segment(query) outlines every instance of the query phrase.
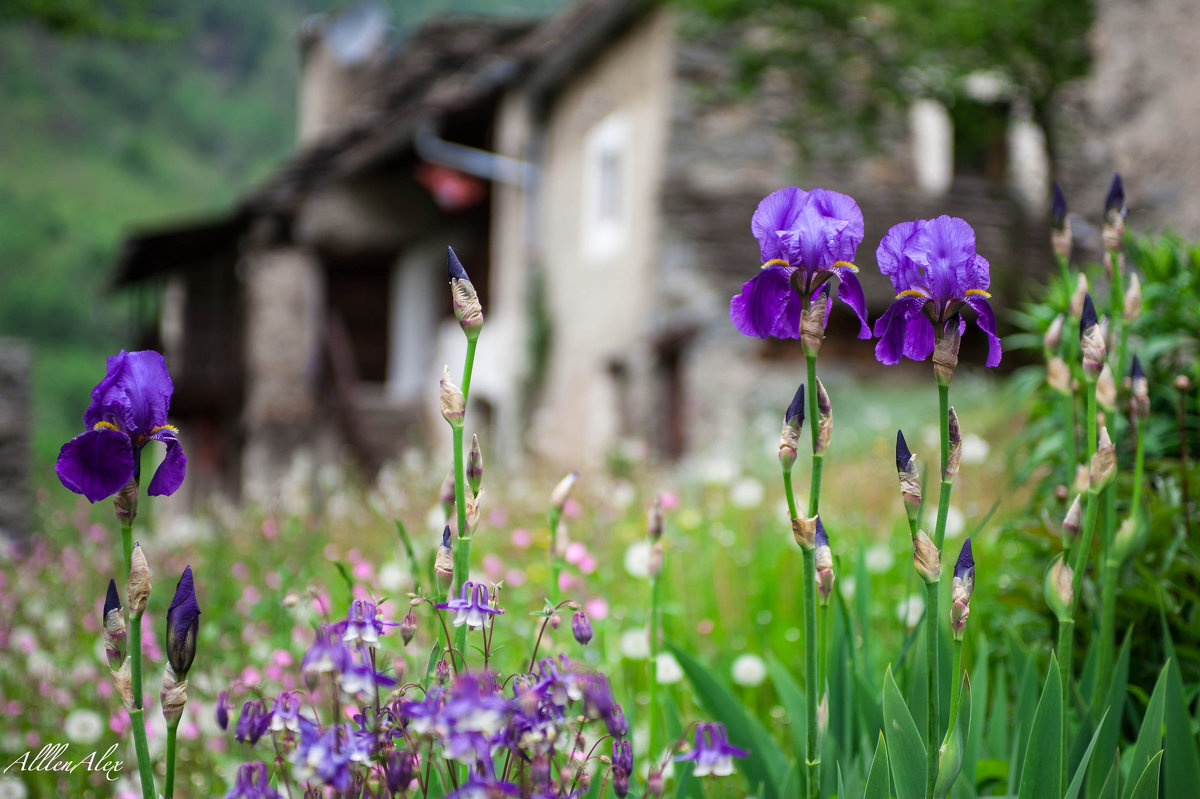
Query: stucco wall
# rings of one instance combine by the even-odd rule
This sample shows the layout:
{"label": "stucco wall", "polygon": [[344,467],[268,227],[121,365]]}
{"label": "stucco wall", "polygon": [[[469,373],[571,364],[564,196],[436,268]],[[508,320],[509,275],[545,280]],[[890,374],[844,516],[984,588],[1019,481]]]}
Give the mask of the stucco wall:
{"label": "stucco wall", "polygon": [[[540,206],[541,256],[547,272],[546,290],[555,328],[543,406],[536,415],[531,438],[535,447],[559,459],[580,463],[597,461],[623,432],[636,432],[645,417],[635,409],[644,406],[648,367],[647,333],[653,312],[656,263],[660,225],[659,197],[664,161],[672,75],[672,16],[662,10],[647,16],[575,78],[553,107],[546,126],[544,176]],[[625,226],[616,243],[590,240],[585,217],[596,210],[584,193],[594,189],[585,159],[600,125],[615,127],[618,139],[625,135],[627,163],[620,165],[620,202]],[[624,367],[630,395],[622,399],[618,382],[611,374],[614,364]]]}

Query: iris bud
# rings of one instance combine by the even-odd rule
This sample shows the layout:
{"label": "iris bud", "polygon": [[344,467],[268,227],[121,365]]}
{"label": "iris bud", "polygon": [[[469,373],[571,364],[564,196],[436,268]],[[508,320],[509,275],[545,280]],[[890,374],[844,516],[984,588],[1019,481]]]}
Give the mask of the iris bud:
{"label": "iris bud", "polygon": [[461,426],[465,415],[465,400],[461,390],[452,380],[450,373],[449,366],[445,364],[440,383],[440,409],[443,416],[453,427]]}
{"label": "iris bud", "polygon": [[107,659],[112,670],[118,670],[125,659],[127,648],[127,630],[117,590],[114,581],[110,579],[103,611],[103,637]]}
{"label": "iris bud", "polygon": [[921,529],[913,539],[914,554],[913,558],[914,566],[918,573],[927,584],[937,583],[940,578],[940,554],[937,548],[925,532]]}
{"label": "iris bud", "polygon": [[1071,620],[1074,594],[1073,587],[1073,569],[1065,563],[1061,553],[1052,563],[1046,571],[1044,579],[1044,593],[1048,605],[1060,622]]}
{"label": "iris bud", "polygon": [[471,444],[467,458],[465,469],[465,473],[467,481],[473,492],[478,496],[483,472],[483,463],[480,445],[477,435],[473,435]]}
{"label": "iris bud", "polygon": [[832,405],[829,397],[819,377],[817,381],[818,401],[818,434],[816,452],[824,452],[828,450],[831,444],[833,423]]}

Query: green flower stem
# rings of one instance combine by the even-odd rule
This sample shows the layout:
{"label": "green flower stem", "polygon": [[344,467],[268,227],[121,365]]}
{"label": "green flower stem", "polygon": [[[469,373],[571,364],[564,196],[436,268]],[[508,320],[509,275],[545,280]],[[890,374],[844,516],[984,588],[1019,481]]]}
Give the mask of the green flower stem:
{"label": "green flower stem", "polygon": [[1071,276],[1069,268],[1069,259],[1060,253],[1055,253],[1055,259],[1060,269],[1065,288],[1069,296],[1072,289],[1072,285]]}
{"label": "green flower stem", "polygon": [[1075,415],[1074,396],[1071,391],[1060,395],[1063,423],[1068,435],[1070,444],[1069,453],[1070,458],[1068,462],[1064,482],[1069,486],[1074,479],[1075,466],[1078,462],[1078,440],[1075,423]]}
{"label": "green flower stem", "polygon": [[1100,710],[1103,701],[1102,697],[1108,697],[1108,688],[1112,673],[1112,648],[1115,642],[1115,607],[1118,588],[1117,581],[1121,564],[1115,557],[1110,554],[1105,556],[1102,584],[1102,609],[1100,633],[1100,648],[1096,687],[1093,697],[1093,709]]}
{"label": "green flower stem", "polygon": [[932,797],[938,773],[940,730],[940,685],[938,663],[939,626],[938,621],[939,588],[940,582],[930,582],[925,584],[927,593],[925,615],[927,654],[927,685],[928,691],[927,738],[928,756],[926,797]]}
{"label": "green flower stem", "polygon": [[[463,442],[463,421],[452,425],[455,496],[458,544],[454,549],[454,585],[460,589],[463,583],[469,578],[471,537],[467,529]],[[476,348],[476,339],[468,337],[461,384],[461,389],[465,409],[467,404]],[[466,626],[459,626],[455,633],[455,647],[465,656]]]}
{"label": "green flower stem", "polygon": [[651,578],[651,613],[649,629],[650,643],[650,657],[648,671],[649,676],[648,739],[648,751],[651,759],[650,768],[654,769],[658,763],[660,754],[656,740],[659,723],[658,700],[659,686],[657,680],[657,660],[659,652],[660,634],[661,571]]}
{"label": "green flower stem", "polygon": [[179,721],[178,719],[168,725],[166,741],[166,758],[165,799],[173,799],[174,795],[175,768],[176,762],[176,737]]}
{"label": "green flower stem", "polygon": [[[143,799],[156,799],[153,776],[148,749],[143,708],[142,674],[141,615],[130,614],[128,630],[129,642],[129,656],[131,660],[131,683],[135,706],[134,710],[129,712],[137,759]],[[127,579],[131,569],[131,560],[133,549],[132,520],[122,524],[122,541],[125,558]]]}
{"label": "green flower stem", "polygon": [[1096,378],[1087,377],[1086,384],[1087,427],[1088,438],[1087,463],[1090,464],[1091,457],[1096,453],[1098,432],[1097,421]]}
{"label": "green flower stem", "polygon": [[959,709],[960,686],[961,680],[961,660],[963,643],[961,639],[953,639],[952,670],[951,674],[952,680],[950,706],[950,717],[944,741],[948,740],[955,726]]}
{"label": "green flower stem", "polygon": [[[805,655],[807,723],[806,752],[806,764],[808,771],[808,797],[814,799],[819,796],[821,763],[818,745],[818,667],[817,649],[815,555],[812,549],[802,549],[803,569],[802,583],[805,633]],[[812,462],[808,517],[818,516],[823,462],[823,454],[818,449],[819,422],[816,366],[817,352],[806,349],[807,391],[808,416],[812,448]]]}
{"label": "green flower stem", "polygon": [[827,689],[827,641],[829,608],[828,604],[820,604],[817,608],[817,631],[818,697],[824,697]]}
{"label": "green flower stem", "polygon": [[1057,649],[1059,658],[1060,676],[1064,686],[1062,701],[1063,725],[1063,733],[1060,744],[1060,784],[1057,795],[1062,796],[1066,791],[1067,769],[1068,741],[1070,735],[1068,731],[1067,714],[1069,705],[1070,685],[1069,678],[1072,667],[1074,621],[1073,617],[1059,620],[1058,642]]}
{"label": "green flower stem", "polygon": [[805,658],[807,717],[806,761],[808,772],[808,799],[815,799],[819,796],[821,763],[818,742],[817,652],[815,644],[817,640],[815,604],[815,555],[812,549],[802,549],[805,626]]}
{"label": "green flower stem", "polygon": [[1143,485],[1144,467],[1144,443],[1145,437],[1144,432],[1138,424],[1135,415],[1133,423],[1133,431],[1136,443],[1135,454],[1135,465],[1134,478],[1130,508],[1132,514],[1140,513],[1140,505]]}
{"label": "green flower stem", "polygon": [[819,423],[817,379],[816,374],[816,352],[806,352],[808,416],[812,448],[812,465],[808,516],[812,517],[818,515],[823,461],[823,453],[818,450]]}
{"label": "green flower stem", "polygon": [[562,512],[555,506],[550,509],[548,522],[550,526],[547,551],[548,561],[548,570],[550,577],[550,583],[547,594],[552,604],[557,604],[558,600],[561,564],[557,554],[558,547],[557,540],[558,527]]}
{"label": "green flower stem", "polygon": [[[925,614],[927,649],[928,711],[927,726],[928,763],[927,768],[927,797],[932,797],[938,770],[938,748],[940,721],[940,686],[938,662],[939,639],[938,609],[940,580],[927,584],[927,597]],[[946,479],[946,469],[950,452],[949,429],[949,382],[938,379],[940,430],[940,473],[942,477],[939,494],[938,512],[933,541],[940,554],[943,544],[953,482]]]}

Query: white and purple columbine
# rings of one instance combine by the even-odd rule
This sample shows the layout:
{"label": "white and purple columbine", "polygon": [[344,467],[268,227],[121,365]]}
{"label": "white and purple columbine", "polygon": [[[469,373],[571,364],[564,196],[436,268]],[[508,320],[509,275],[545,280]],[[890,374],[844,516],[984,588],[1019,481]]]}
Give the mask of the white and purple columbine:
{"label": "white and purple columbine", "polygon": [[435,605],[440,609],[448,609],[456,611],[456,616],[453,622],[453,626],[458,627],[466,624],[469,629],[481,628],[487,616],[505,613],[502,608],[490,606],[488,589],[486,585],[468,580],[462,584],[459,597],[450,599],[446,603]]}
{"label": "white and purple columbine", "polygon": [[107,359],[107,375],[91,392],[92,401],[84,415],[87,430],[62,446],[56,465],[56,472],[65,487],[88,498],[93,503],[115,494],[132,480],[141,479],[136,470],[141,449],[152,440],[166,444],[166,455],[149,484],[148,493],[155,496],[173,494],[181,485],[186,473],[186,459],[178,439],[178,431],[166,421],[174,388],[162,355],[152,351],[122,352]]}
{"label": "white and purple columbine", "polygon": [[265,762],[254,762],[241,765],[238,770],[233,788],[225,795],[225,799],[283,799],[282,795],[271,787],[269,772]]}
{"label": "white and purple columbine", "polygon": [[734,773],[733,757],[742,758],[748,756],[748,752],[729,743],[725,727],[721,722],[699,724],[696,729],[694,746],[691,752],[675,757],[675,761],[690,761],[695,763],[694,776],[701,777],[710,775],[717,776],[727,776]]}
{"label": "white and purple columbine", "polygon": [[752,231],[760,245],[761,269],[730,302],[730,317],[735,327],[746,336],[786,338],[801,338],[801,313],[833,276],[839,279],[838,297],[854,311],[860,322],[859,338],[870,338],[864,295],[856,276],[857,269],[852,262],[864,235],[863,216],[856,202],[847,195],[821,188],[805,191],[795,186],[775,191],[760,202],[752,218]]}
{"label": "white and purple columbine", "polygon": [[904,222],[892,227],[880,243],[876,256],[880,271],[890,279],[896,292],[896,300],[874,324],[874,335],[878,337],[875,356],[884,365],[895,365],[904,357],[918,361],[927,359],[934,351],[937,339],[960,336],[965,325],[960,316],[965,306],[975,310],[978,325],[988,337],[989,345],[986,365],[993,368],[1000,363],[1002,351],[994,314],[989,304],[990,269],[987,260],[977,253],[974,229],[964,220],[943,215],[935,219]]}
{"label": "white and purple columbine", "polygon": [[400,623],[383,621],[378,618],[378,608],[374,603],[363,600],[354,600],[348,609],[347,618],[334,626],[334,631],[342,637],[342,642],[346,644],[360,643],[372,647],[378,644],[379,637],[386,633],[386,627],[396,626]]}

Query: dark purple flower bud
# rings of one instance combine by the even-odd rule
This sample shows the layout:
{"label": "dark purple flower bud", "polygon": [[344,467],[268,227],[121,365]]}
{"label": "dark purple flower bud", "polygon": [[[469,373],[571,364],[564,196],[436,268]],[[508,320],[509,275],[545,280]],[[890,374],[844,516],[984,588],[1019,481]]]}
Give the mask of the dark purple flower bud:
{"label": "dark purple flower bud", "polygon": [[818,515],[816,522],[816,527],[814,555],[815,571],[816,572],[818,601],[821,605],[827,605],[831,596],[835,577],[833,570],[833,561],[827,533],[822,521]]}
{"label": "dark purple flower bud", "polygon": [[406,751],[399,750],[393,752],[389,755],[385,777],[386,784],[390,794],[397,794],[406,790],[412,781],[414,774],[414,762],[413,755]]}
{"label": "dark purple flower bud", "polygon": [[1052,225],[1055,230],[1062,230],[1065,226],[1067,214],[1067,205],[1065,196],[1058,182],[1055,180],[1053,188],[1052,213]]}
{"label": "dark purple flower bud", "polygon": [[473,434],[471,444],[465,466],[465,474],[468,484],[474,494],[478,495],[483,473],[483,461],[478,436]]}
{"label": "dark purple flower bud", "polygon": [[793,399],[787,409],[785,416],[785,421],[798,427],[802,427],[805,416],[805,384],[801,383],[796,391]]}
{"label": "dark purple flower bud", "polygon": [[779,458],[784,471],[790,471],[798,455],[799,439],[805,415],[805,385],[802,383],[797,390],[795,396],[786,411],[779,444]]}
{"label": "dark purple flower bud", "polygon": [[192,665],[196,652],[196,641],[200,612],[194,589],[192,571],[189,564],[185,569],[178,583],[174,597],[167,613],[167,623],[165,645],[168,660],[178,679],[183,679]]}
{"label": "dark purple flower bud", "polygon": [[448,248],[447,271],[451,287],[453,309],[461,327],[469,341],[474,341],[478,336],[483,324],[483,313],[477,293],[464,268],[452,248]]}
{"label": "dark purple flower bud", "polygon": [[969,536],[965,541],[954,569],[951,590],[952,607],[950,613],[950,624],[955,640],[962,640],[966,622],[969,616],[969,606],[973,593],[975,577],[975,568]]}
{"label": "dark purple flower bud", "polygon": [[1114,212],[1123,214],[1125,209],[1125,196],[1122,179],[1119,173],[1114,174],[1105,202],[1105,212],[1106,216]]}
{"label": "dark purple flower bud", "polygon": [[628,773],[633,772],[633,759],[631,742],[627,739],[613,740],[613,749],[612,760],[614,768],[618,768],[623,770]]}
{"label": "dark purple flower bud", "polygon": [[110,579],[103,611],[103,637],[107,659],[111,669],[115,671],[120,669],[126,655],[127,630],[118,592],[114,581]]}
{"label": "dark purple flower bud", "polygon": [[225,731],[228,727],[229,718],[228,691],[219,692],[217,703],[215,709],[215,718],[217,723],[221,730]]}
{"label": "dark purple flower bud", "polygon": [[1081,338],[1087,329],[1098,324],[1098,319],[1094,304],[1089,291],[1084,298],[1082,311],[1080,321],[1080,330]]}
{"label": "dark purple flower bud", "polygon": [[896,443],[896,465],[898,473],[902,473],[906,471],[913,456],[908,446],[901,430],[898,429]]}
{"label": "dark purple flower bud", "polygon": [[445,658],[438,661],[435,670],[436,679],[439,683],[444,685],[450,679],[450,667],[448,662]]}
{"label": "dark purple flower bud", "polygon": [[1106,356],[1106,337],[1097,317],[1095,307],[1089,292],[1085,297],[1081,314],[1080,329],[1082,364],[1087,377],[1093,381],[1097,379],[1104,365]]}
{"label": "dark purple flower bud", "polygon": [[400,626],[400,631],[403,642],[406,646],[412,640],[416,633],[418,628],[418,623],[416,618],[411,609],[402,619]]}
{"label": "dark purple flower bud", "polygon": [[444,591],[448,590],[453,580],[454,570],[454,562],[451,544],[451,533],[448,523],[443,530],[441,546],[437,549],[435,557],[434,570],[439,587]]}
{"label": "dark purple flower bud", "polygon": [[593,635],[592,627],[586,613],[579,611],[573,614],[572,625],[572,631],[575,638],[582,645],[587,646],[592,639]]}
{"label": "dark purple flower bud", "polygon": [[605,716],[604,720],[609,734],[618,737],[623,737],[628,734],[629,728],[628,723],[622,708],[619,704],[614,703],[610,713]]}
{"label": "dark purple flower bud", "polygon": [[235,737],[238,742],[248,743],[252,746],[259,740],[266,731],[271,720],[271,716],[261,701],[245,701],[235,731]]}
{"label": "dark purple flower bud", "polygon": [[625,799],[629,792],[629,773],[619,769],[614,768],[612,783],[613,790],[618,799]]}
{"label": "dark purple flower bud", "polygon": [[647,530],[648,536],[651,541],[658,541],[662,536],[664,531],[665,519],[661,495],[656,494],[647,514]]}
{"label": "dark purple flower bud", "polygon": [[461,280],[469,280],[468,275],[460,260],[454,251],[452,247],[448,247],[447,256],[447,273],[449,281],[453,282]]}

